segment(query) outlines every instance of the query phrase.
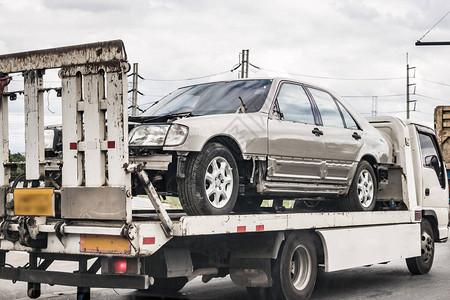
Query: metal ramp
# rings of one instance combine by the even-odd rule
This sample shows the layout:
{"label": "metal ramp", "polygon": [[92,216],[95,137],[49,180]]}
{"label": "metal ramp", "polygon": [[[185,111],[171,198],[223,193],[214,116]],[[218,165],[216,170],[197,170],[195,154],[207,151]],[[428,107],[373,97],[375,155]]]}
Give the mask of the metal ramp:
{"label": "metal ramp", "polygon": [[[127,86],[126,73],[130,70],[122,40],[111,41],[4,55],[0,56],[0,77],[6,78],[13,73],[21,73],[24,81],[25,146],[26,154],[26,180],[42,180],[45,176],[44,116],[43,77],[46,69],[59,69],[62,92],[62,149],[63,161],[59,164],[62,173],[61,200],[61,218],[69,219],[123,220],[131,223],[131,196],[130,175],[123,167],[128,161],[128,135]],[[7,193],[10,177],[8,162],[8,151],[9,147],[8,126],[3,126],[0,132],[1,145],[0,184],[3,193]],[[0,124],[8,124],[8,102],[7,87],[3,86],[3,91],[0,109]],[[0,216],[8,213],[0,210]]]}

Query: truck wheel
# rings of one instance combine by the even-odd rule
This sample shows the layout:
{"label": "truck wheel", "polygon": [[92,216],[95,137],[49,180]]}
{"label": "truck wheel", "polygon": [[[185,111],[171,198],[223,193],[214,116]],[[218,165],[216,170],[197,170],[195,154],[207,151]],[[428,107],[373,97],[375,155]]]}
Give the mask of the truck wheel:
{"label": "truck wheel", "polygon": [[431,269],[433,263],[434,255],[434,236],[432,227],[430,223],[427,219],[423,219],[421,225],[421,256],[406,259],[406,263],[409,270],[412,274],[416,275],[420,275],[428,273]]}
{"label": "truck wheel", "polygon": [[154,284],[150,286],[149,287],[149,288],[145,290],[141,290],[141,291],[146,292],[153,293],[151,292],[160,293],[167,293],[172,294],[176,293],[182,289],[186,284],[189,280],[185,277],[177,277],[173,278],[154,278]]}
{"label": "truck wheel", "polygon": [[248,287],[247,290],[250,296],[256,299],[308,299],[312,293],[315,285],[317,273],[317,257],[316,248],[312,236],[306,233],[293,233],[289,235],[276,260],[272,266],[272,278],[273,282],[272,287],[265,288],[257,287]]}
{"label": "truck wheel", "polygon": [[29,287],[27,290],[27,296],[30,298],[34,299],[39,298],[41,294],[41,290],[40,289],[36,289],[32,288]]}
{"label": "truck wheel", "polygon": [[344,210],[349,211],[372,211],[376,204],[377,183],[375,174],[372,167],[368,162],[363,160],[359,164],[355,173],[352,183],[348,192],[341,200],[341,206]]}
{"label": "truck wheel", "polygon": [[180,202],[183,208],[188,215],[220,215],[229,214],[232,210],[236,202],[239,184],[238,168],[235,160],[231,152],[222,144],[213,142],[206,145],[202,151],[198,153],[192,154],[188,157],[186,165],[186,174],[185,178],[179,179],[179,192]]}
{"label": "truck wheel", "polygon": [[242,197],[238,197],[234,207],[233,210],[236,213],[247,213],[258,212],[260,209],[263,199],[262,197],[258,196],[240,196]]}

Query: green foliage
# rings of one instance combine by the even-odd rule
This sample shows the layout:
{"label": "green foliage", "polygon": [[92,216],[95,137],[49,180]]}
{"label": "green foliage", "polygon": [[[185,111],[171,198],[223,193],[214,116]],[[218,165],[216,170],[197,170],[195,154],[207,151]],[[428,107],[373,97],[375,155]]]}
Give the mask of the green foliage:
{"label": "green foliage", "polygon": [[25,157],[24,155],[20,153],[16,153],[12,154],[10,150],[9,152],[9,161],[12,163],[19,163],[15,165],[17,166],[12,166],[11,169],[11,179],[13,179],[19,175],[25,172],[25,167],[23,163],[21,163],[25,161]]}

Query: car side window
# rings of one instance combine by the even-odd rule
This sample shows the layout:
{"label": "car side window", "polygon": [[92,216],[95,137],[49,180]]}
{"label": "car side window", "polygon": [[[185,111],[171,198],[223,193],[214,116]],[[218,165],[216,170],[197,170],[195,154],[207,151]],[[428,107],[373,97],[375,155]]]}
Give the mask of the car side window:
{"label": "car side window", "polygon": [[277,97],[278,106],[283,120],[309,124],[315,124],[314,117],[312,110],[311,104],[307,95],[305,91],[302,86],[288,83],[284,83],[281,87]]}
{"label": "car side window", "polygon": [[443,182],[444,177],[443,176],[443,169],[442,167],[443,163],[441,162],[439,153],[436,147],[436,143],[430,135],[419,132],[419,138],[421,150],[422,162],[423,166],[431,168],[435,171],[439,181],[444,189],[445,185]]}
{"label": "car side window", "polygon": [[344,124],[342,118],[335,101],[330,94],[326,92],[312,88],[309,89],[316,103],[320,113],[322,120],[324,126],[344,128]]}
{"label": "car side window", "polygon": [[351,115],[343,105],[339,102],[337,102],[340,109],[344,118],[345,124],[347,129],[348,128],[353,130],[357,130],[361,129],[359,127]]}

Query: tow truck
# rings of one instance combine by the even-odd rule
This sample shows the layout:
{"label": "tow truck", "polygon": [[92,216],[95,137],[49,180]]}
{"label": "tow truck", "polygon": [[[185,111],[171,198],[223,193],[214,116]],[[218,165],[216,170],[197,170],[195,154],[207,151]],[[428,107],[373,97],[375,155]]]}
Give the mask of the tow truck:
{"label": "tow truck", "polygon": [[[313,291],[318,268],[329,272],[405,258],[408,269],[414,274],[427,274],[432,267],[435,242],[446,242],[448,238],[448,187],[445,166],[434,132],[428,127],[391,117],[370,118],[371,124],[381,132],[392,149],[393,163],[388,166],[388,185],[378,195],[376,211],[345,212],[331,208],[320,210],[297,208],[283,210],[263,209],[258,213],[200,216],[189,216],[181,211],[166,209],[141,163],[130,162],[128,154],[128,107],[126,74],[130,70],[123,41],[112,41],[1,55],[0,60],[1,103],[0,108],[0,156],[0,279],[28,282],[28,297],[39,298],[41,284],[76,286],[78,299],[89,299],[92,287],[137,289],[151,291],[176,292],[198,275],[205,283],[216,277],[230,276],[234,283],[246,287],[250,295],[256,298],[307,299]],[[45,70],[58,69],[61,82],[62,130],[61,148],[63,158],[53,159],[45,156],[43,81]],[[8,91],[8,82],[12,75],[23,76],[24,85],[25,147],[25,174],[12,180],[10,172],[19,166],[9,161],[8,108],[10,98],[18,91]],[[137,175],[153,208],[148,210],[132,210],[131,174]],[[49,267],[57,261],[77,261],[78,269],[65,272],[49,271]],[[9,251],[28,252],[28,258],[23,267],[11,265],[8,261]]]}

